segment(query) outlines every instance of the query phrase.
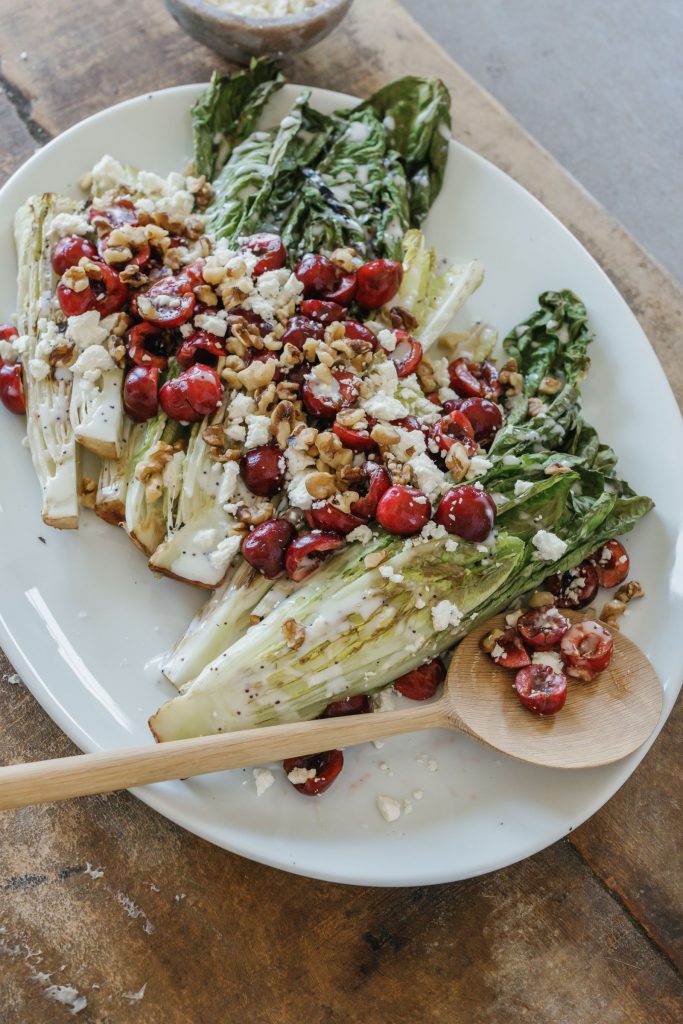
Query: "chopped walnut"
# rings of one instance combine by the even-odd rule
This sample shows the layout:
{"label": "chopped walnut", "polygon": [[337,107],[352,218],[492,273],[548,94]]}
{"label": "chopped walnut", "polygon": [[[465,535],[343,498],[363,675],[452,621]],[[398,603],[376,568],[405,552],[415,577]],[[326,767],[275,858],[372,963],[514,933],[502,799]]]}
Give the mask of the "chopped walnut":
{"label": "chopped walnut", "polygon": [[73,344],[69,343],[64,343],[55,346],[49,353],[48,362],[53,367],[59,367],[63,368],[71,366],[75,361],[78,354]]}
{"label": "chopped walnut", "polygon": [[402,329],[409,332],[415,329],[419,323],[410,311],[401,306],[395,306],[391,308],[389,315],[390,322],[393,329]]}
{"label": "chopped walnut", "polygon": [[527,413],[530,418],[533,418],[539,415],[545,407],[543,401],[535,397],[528,398],[527,407]]}
{"label": "chopped walnut", "polygon": [[195,289],[195,293],[198,300],[209,307],[216,307],[218,304],[218,297],[211,287],[207,285],[201,285]]}
{"label": "chopped walnut", "polygon": [[348,273],[352,273],[358,268],[359,262],[359,257],[355,250],[349,247],[341,247],[334,250],[331,257],[332,261]]}
{"label": "chopped walnut", "polygon": [[551,606],[555,605],[555,597],[550,591],[535,591],[529,599],[528,606],[533,609],[543,607]]}
{"label": "chopped walnut", "polygon": [[127,247],[116,248],[110,246],[105,249],[103,253],[103,259],[108,265],[125,264],[132,260],[133,256],[132,250]]}
{"label": "chopped walnut", "polygon": [[306,633],[305,627],[294,619],[290,618],[283,621],[281,629],[284,637],[289,648],[293,650],[299,649],[304,642]]}
{"label": "chopped walnut", "polygon": [[257,413],[260,415],[266,415],[270,410],[277,397],[276,386],[273,381],[266,387],[254,392],[253,396],[257,406]]}
{"label": "chopped walnut", "polygon": [[279,360],[282,367],[290,367],[298,365],[304,360],[304,352],[289,342],[286,342]]}
{"label": "chopped walnut", "polygon": [[359,408],[344,409],[339,412],[336,417],[336,422],[341,426],[358,430],[366,430],[368,425],[365,411]]}
{"label": "chopped walnut", "polygon": [[600,614],[600,618],[605,622],[615,628],[619,628],[616,619],[623,615],[627,605],[631,600],[640,598],[645,596],[644,590],[641,584],[636,581],[629,581],[621,586],[615,593],[613,598],[605,604]]}
{"label": "chopped walnut", "polygon": [[223,424],[217,423],[206,427],[202,434],[203,441],[210,447],[218,447],[223,448],[225,444],[225,433]]}
{"label": "chopped walnut", "polygon": [[321,500],[330,497],[337,492],[337,487],[335,479],[333,475],[327,472],[311,472],[305,479],[306,490],[315,499]]}
{"label": "chopped walnut", "polygon": [[318,435],[317,429],[300,423],[293,431],[290,441],[290,445],[299,451],[308,451],[316,446]]}
{"label": "chopped walnut", "polygon": [[570,474],[574,471],[571,467],[558,462],[551,464],[544,469],[544,475],[549,476]]}
{"label": "chopped walnut", "polygon": [[645,593],[644,589],[638,581],[632,580],[622,585],[615,593],[615,599],[625,604],[632,600],[644,597]]}
{"label": "chopped walnut", "polygon": [[77,293],[86,290],[90,284],[88,276],[84,268],[79,265],[75,265],[67,269],[62,276],[61,280],[61,284],[65,287]]}
{"label": "chopped walnut", "polygon": [[342,486],[358,484],[364,480],[365,474],[362,466],[347,465],[340,468],[337,474]]}
{"label": "chopped walnut", "polygon": [[549,395],[555,395],[562,389],[562,381],[557,378],[550,376],[545,376],[539,384],[539,393]]}
{"label": "chopped walnut", "polygon": [[143,460],[139,462],[135,470],[135,476],[145,487],[145,497],[148,504],[152,503],[162,496],[163,490],[163,471],[166,465],[170,462],[174,455],[182,446],[178,443],[171,445],[159,440],[149,451]]}
{"label": "chopped walnut", "polygon": [[247,525],[254,526],[260,525],[273,517],[274,513],[274,506],[269,502],[263,502],[249,507],[245,506],[241,506],[237,509],[236,516],[239,522]]}
{"label": "chopped walnut", "polygon": [[496,646],[500,638],[504,636],[504,632],[499,629],[494,629],[484,636],[480,642],[480,646],[485,652],[490,654]]}
{"label": "chopped walnut", "polygon": [[299,387],[294,381],[281,381],[276,386],[276,393],[278,398],[282,400],[288,400],[292,401],[297,398]]}
{"label": "chopped walnut", "polygon": [[142,287],[148,283],[149,278],[136,263],[131,263],[120,272],[120,280],[125,284],[131,287],[138,288]]}
{"label": "chopped walnut", "polygon": [[295,410],[293,404],[287,400],[278,402],[271,414],[271,422],[272,430],[278,445],[284,449],[294,428],[296,420]]}
{"label": "chopped walnut", "polygon": [[241,385],[245,387],[247,391],[254,391],[259,388],[263,388],[270,384],[275,374],[276,366],[276,361],[270,359],[264,362],[256,360],[246,367],[239,371],[237,375]]}
{"label": "chopped walnut", "polygon": [[353,458],[353,451],[344,447],[339,437],[331,431],[322,431],[318,433],[315,443],[320,457],[320,462],[323,468],[328,467],[339,469],[343,466],[350,464]]}
{"label": "chopped walnut", "polygon": [[378,422],[373,428],[370,434],[371,438],[378,444],[384,447],[396,444],[400,439],[400,434],[395,428]]}
{"label": "chopped walnut", "polygon": [[445,459],[445,464],[456,484],[465,478],[470,465],[470,459],[464,445],[456,441],[450,448],[446,454]]}
{"label": "chopped walnut", "polygon": [[423,358],[417,368],[416,373],[422,388],[425,394],[429,394],[438,390],[438,384],[435,377],[432,364],[425,358]]}

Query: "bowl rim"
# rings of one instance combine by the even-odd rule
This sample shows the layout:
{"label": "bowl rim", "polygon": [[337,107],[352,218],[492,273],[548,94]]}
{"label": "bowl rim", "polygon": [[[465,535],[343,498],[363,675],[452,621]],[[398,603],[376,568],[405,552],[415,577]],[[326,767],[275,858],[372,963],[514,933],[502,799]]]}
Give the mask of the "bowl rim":
{"label": "bowl rim", "polygon": [[260,30],[274,28],[286,28],[302,26],[327,13],[331,13],[337,9],[350,7],[353,0],[316,0],[315,5],[299,13],[294,13],[278,17],[259,18],[236,14],[209,0],[169,0],[172,4],[189,9],[198,15],[220,23],[226,27],[235,26],[255,30]]}

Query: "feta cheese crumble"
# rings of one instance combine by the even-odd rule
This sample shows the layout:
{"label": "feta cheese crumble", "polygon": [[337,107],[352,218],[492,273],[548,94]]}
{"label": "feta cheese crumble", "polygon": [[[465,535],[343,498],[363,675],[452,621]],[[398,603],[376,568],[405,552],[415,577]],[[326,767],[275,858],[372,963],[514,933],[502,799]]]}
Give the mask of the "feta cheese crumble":
{"label": "feta cheese crumble", "polygon": [[253,775],[257,797],[259,797],[274,784],[275,778],[270,770],[263,768],[255,768],[253,771]]}
{"label": "feta cheese crumble", "polygon": [[537,556],[540,560],[549,561],[558,561],[567,550],[567,543],[550,531],[543,530],[539,530],[532,539],[532,543],[537,551]]}
{"label": "feta cheese crumble", "polygon": [[559,654],[554,651],[538,651],[533,654],[532,659],[532,664],[542,665],[550,667],[553,672],[564,672],[564,664]]}
{"label": "feta cheese crumble", "polygon": [[314,768],[308,769],[301,767],[294,767],[288,774],[289,781],[294,785],[298,785],[305,784],[308,780],[315,779],[316,775],[316,771]]}
{"label": "feta cheese crumble", "polygon": [[514,497],[521,497],[534,487],[533,483],[527,481],[521,480],[516,480],[514,487]]}
{"label": "feta cheese crumble", "polygon": [[377,798],[377,807],[384,820],[389,823],[396,821],[401,816],[401,805],[398,801],[391,797],[386,795],[379,795]]}
{"label": "feta cheese crumble", "polygon": [[456,605],[446,600],[442,600],[435,605],[432,609],[432,620],[435,631],[440,632],[451,626],[456,628],[460,623],[462,619],[462,614]]}

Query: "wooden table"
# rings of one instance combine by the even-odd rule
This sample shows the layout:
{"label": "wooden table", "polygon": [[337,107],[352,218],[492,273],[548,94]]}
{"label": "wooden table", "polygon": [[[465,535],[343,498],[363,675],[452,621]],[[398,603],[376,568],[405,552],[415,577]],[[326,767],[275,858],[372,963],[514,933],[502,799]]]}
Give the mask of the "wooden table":
{"label": "wooden table", "polygon": [[[4,1024],[38,1024],[68,1019],[72,1009],[83,1022],[157,1024],[299,1024],[385,1024],[496,1024],[522,1020],[536,1024],[614,1024],[681,1021],[680,813],[681,715],[680,706],[640,768],[610,803],[566,840],[512,868],[464,883],[403,890],[349,888],[310,881],[247,862],[189,835],[125,793],[26,810],[0,816],[0,1021]],[[455,135],[523,183],[563,220],[605,267],[644,325],[681,399],[683,394],[680,340],[683,326],[683,295],[673,280],[566,173],[391,0],[358,0],[352,14],[330,39],[286,67],[289,78],[363,95],[404,71],[441,76],[453,93]],[[120,4],[0,0],[0,180],[14,170],[41,144],[81,118],[120,100],[152,89],[206,79],[218,59],[183,36],[156,0]],[[0,658],[0,759],[9,762],[70,754],[75,750],[20,684],[10,685],[11,666]],[[50,998],[50,985],[72,986],[61,1005]]]}

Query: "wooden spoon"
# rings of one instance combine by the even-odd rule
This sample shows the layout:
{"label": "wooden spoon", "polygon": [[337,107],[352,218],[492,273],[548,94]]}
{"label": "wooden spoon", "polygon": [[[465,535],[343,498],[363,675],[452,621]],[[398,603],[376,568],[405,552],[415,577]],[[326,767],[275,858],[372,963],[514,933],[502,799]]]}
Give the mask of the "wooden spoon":
{"label": "wooden spoon", "polygon": [[438,700],[399,711],[288,724],[108,752],[88,754],[0,768],[0,809],[14,808],[254,765],[348,746],[424,729],[449,728],[466,734],[517,759],[548,767],[568,769],[595,767],[619,760],[643,745],[658,724],[663,704],[662,690],[652,665],[635,643],[613,629],[614,655],[610,666],[592,683],[571,682],[566,705],[557,715],[541,719],[523,708],[511,688],[515,673],[498,667],[481,649],[480,640],[491,629],[505,625],[501,615],[474,630],[455,650],[442,696]]}

